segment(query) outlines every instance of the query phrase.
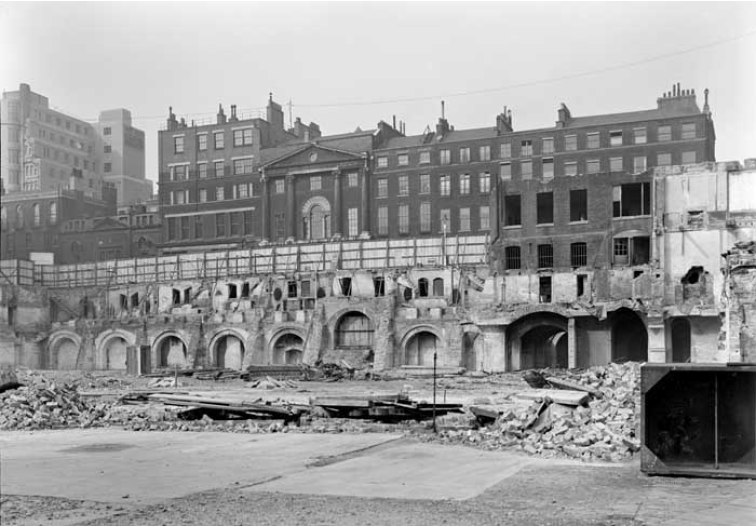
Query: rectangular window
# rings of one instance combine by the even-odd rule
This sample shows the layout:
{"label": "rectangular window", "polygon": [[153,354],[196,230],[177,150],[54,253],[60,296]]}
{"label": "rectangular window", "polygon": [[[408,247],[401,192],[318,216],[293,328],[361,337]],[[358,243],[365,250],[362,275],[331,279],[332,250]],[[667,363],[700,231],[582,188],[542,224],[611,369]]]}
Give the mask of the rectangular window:
{"label": "rectangular window", "polygon": [[486,145],[484,146],[480,146],[479,149],[479,161],[490,161],[491,157],[491,150],[490,146]]}
{"label": "rectangular window", "polygon": [[348,186],[351,187],[357,187],[358,185],[358,174],[355,172],[350,172],[352,173],[348,173],[347,177],[348,181]]}
{"label": "rectangular window", "polygon": [[207,164],[205,163],[200,163],[202,164],[198,164],[198,177],[201,179],[206,179],[207,177]]}
{"label": "rectangular window", "polygon": [[[112,131],[111,127],[104,127],[103,131],[103,135],[111,135]],[[60,127],[60,119],[57,119],[56,117],[56,122]]]}
{"label": "rectangular window", "polygon": [[112,164],[110,162],[106,162],[105,164],[104,162],[104,172],[108,173],[111,172],[112,168]]}
{"label": "rectangular window", "polygon": [[479,226],[480,230],[490,230],[490,210],[489,206],[479,206]]}
{"label": "rectangular window", "polygon": [[609,134],[610,142],[610,146],[623,146],[623,133],[620,129],[619,131],[611,131]]}
{"label": "rectangular window", "polygon": [[440,219],[440,232],[444,233],[450,231],[450,226],[451,214],[450,209],[441,209],[439,217]]}
{"label": "rectangular window", "polygon": [[310,190],[312,191],[321,190],[322,186],[322,180],[321,176],[311,176],[310,179]]}
{"label": "rectangular window", "polygon": [[579,274],[576,276],[577,294],[578,297],[582,297],[585,293],[585,288],[587,277],[587,275],[583,274]]}
{"label": "rectangular window", "polygon": [[244,231],[245,235],[254,235],[254,230],[253,211],[244,211]]}
{"label": "rectangular window", "polygon": [[470,193],[470,174],[461,174],[459,177],[459,191],[460,195],[466,195]]}
{"label": "rectangular window", "polygon": [[470,162],[470,148],[468,147],[463,147],[459,149],[459,162],[461,163],[465,163]]}
{"label": "rectangular window", "polygon": [[388,166],[388,157],[386,156],[378,156],[376,162],[377,160],[377,167],[380,168],[387,168]]}
{"label": "rectangular window", "polygon": [[650,214],[650,183],[632,183],[613,187],[613,217],[630,217]]}
{"label": "rectangular window", "polygon": [[278,194],[284,194],[285,192],[285,180],[282,178],[280,178],[275,181],[275,193]]}
{"label": "rectangular window", "polygon": [[409,163],[409,155],[407,154],[398,154],[397,158],[397,162],[399,166],[407,166]]}
{"label": "rectangular window", "polygon": [[521,225],[521,198],[519,194],[514,195],[509,195],[505,196],[505,208],[504,212],[505,216],[505,226],[517,226]]}
{"label": "rectangular window", "polygon": [[236,197],[239,199],[243,199],[248,197],[248,185],[247,183],[243,183],[237,185]]}
{"label": "rectangular window", "polygon": [[204,235],[203,222],[203,218],[200,214],[194,217],[194,235],[195,239],[201,239]]}
{"label": "rectangular window", "polygon": [[459,230],[463,232],[470,231],[470,207],[464,207],[459,209],[460,217],[460,223]]}
{"label": "rectangular window", "polygon": [[566,135],[565,138],[565,151],[573,151],[577,150],[577,136],[575,135]]}
{"label": "rectangular window", "polygon": [[409,234],[409,205],[399,205],[398,210],[398,218],[399,234]]}
{"label": "rectangular window", "polygon": [[184,151],[184,139],[183,135],[178,137],[174,137],[174,153],[183,153]]}
{"label": "rectangular window", "polygon": [[216,237],[226,237],[226,214],[221,213],[215,214],[216,226]]}
{"label": "rectangular window", "polygon": [[241,212],[231,212],[230,215],[230,236],[240,236],[242,233],[242,216]]}
{"label": "rectangular window", "polygon": [[552,303],[552,276],[539,276],[539,303]]}
{"label": "rectangular window", "polygon": [[512,157],[511,154],[511,143],[504,143],[500,145],[500,158],[503,159],[509,159]]}
{"label": "rectangular window", "polygon": [[622,172],[624,168],[623,163],[623,158],[621,157],[614,157],[610,158],[610,172]]}
{"label": "rectangular window", "polygon": [[219,178],[224,176],[224,163],[223,161],[219,161],[214,163],[215,177]]}
{"label": "rectangular window", "polygon": [[542,154],[546,155],[547,154],[553,154],[554,150],[554,137],[543,137],[542,140]]}
{"label": "rectangular window", "polygon": [[253,174],[253,160],[249,158],[244,159],[237,159],[233,161],[234,174],[236,175]]}
{"label": "rectangular window", "polygon": [[510,180],[511,178],[511,163],[501,163],[500,166],[500,178],[503,180]]}
{"label": "rectangular window", "polygon": [[672,164],[672,162],[671,153],[658,153],[657,156],[657,166],[668,166]]}
{"label": "rectangular window", "polygon": [[430,174],[422,174],[419,176],[420,182],[420,194],[430,194]]}
{"label": "rectangular window", "polygon": [[646,161],[647,161],[646,156],[634,156],[634,173],[640,173],[646,171],[647,166]]}
{"label": "rectangular window", "polygon": [[554,175],[554,159],[543,159],[542,164],[542,175],[543,179],[553,179]]}
{"label": "rectangular window", "polygon": [[576,222],[587,221],[587,189],[577,189],[573,190],[570,190],[569,198],[570,216],[570,222]]}
{"label": "rectangular window", "polygon": [[218,186],[216,189],[216,201],[223,201],[225,198],[225,190],[223,186]]}
{"label": "rectangular window", "polygon": [[554,208],[553,199],[553,192],[545,192],[541,193],[537,193],[537,224],[553,224],[553,212]]}
{"label": "rectangular window", "polygon": [[198,149],[199,151],[203,151],[207,150],[207,134],[200,134],[197,136],[198,142]]}
{"label": "rectangular window", "polygon": [[409,196],[409,181],[408,176],[404,175],[398,176],[398,196]]}
{"label": "rectangular window", "polygon": [[422,202],[420,205],[420,233],[429,233],[431,230],[431,204],[428,202]]}
{"label": "rectangular window", "polygon": [[180,239],[188,239],[190,236],[190,228],[189,219],[191,219],[187,217],[179,218],[180,232]]}
{"label": "rectangular window", "polygon": [[571,244],[571,267],[583,267],[587,266],[587,244],[584,242],[576,242]]}
{"label": "rectangular window", "polygon": [[377,181],[377,198],[388,198],[388,180],[385,178],[379,178]]}
{"label": "rectangular window", "polygon": [[214,135],[214,148],[217,149],[223,149],[225,145],[224,136],[224,132],[216,132],[212,135]]}
{"label": "rectangular window", "polygon": [[521,248],[518,246],[509,246],[505,248],[505,268],[508,270],[517,270],[521,269]]}
{"label": "rectangular window", "polygon": [[187,167],[184,165],[180,165],[172,167],[172,176],[171,180],[176,181],[182,181],[187,179]]}
{"label": "rectangular window", "polygon": [[629,247],[628,238],[623,237],[621,238],[614,238],[613,243],[613,260],[615,264],[626,264],[629,259]]}
{"label": "rectangular window", "polygon": [[479,173],[479,194],[486,194],[490,193],[490,186],[491,180],[489,172]]}
{"label": "rectangular window", "polygon": [[696,163],[696,152],[694,151],[687,151],[682,153],[682,164],[685,164]]}
{"label": "rectangular window", "polygon": [[451,163],[451,151],[448,149],[442,149],[444,150],[440,150],[440,164],[443,165],[447,165]]}
{"label": "rectangular window", "polygon": [[199,189],[198,196],[198,202],[203,203],[207,202],[207,189]]}
{"label": "rectangular window", "polygon": [[358,208],[348,208],[348,237],[357,237],[359,233],[358,230]]}
{"label": "rectangular window", "polygon": [[383,236],[388,235],[388,208],[384,206],[378,208],[378,234]]}
{"label": "rectangular window", "polygon": [[587,133],[587,149],[596,149],[600,147],[600,134],[597,132],[593,133]]}
{"label": "rectangular window", "polygon": [[177,218],[168,218],[168,238],[174,240],[177,238]]}
{"label": "rectangular window", "polygon": [[550,244],[542,244],[537,247],[538,257],[538,269],[549,268],[553,268],[553,246]]}
{"label": "rectangular window", "polygon": [[430,163],[430,151],[421,151],[420,154],[419,159],[419,163],[422,164],[426,164]]}
{"label": "rectangular window", "polygon": [[683,123],[682,126],[682,130],[681,139],[694,139],[696,136],[696,123]]}
{"label": "rectangular window", "polygon": [[634,144],[647,144],[647,133],[645,127],[640,127],[638,128],[634,128],[633,132],[634,134]]}
{"label": "rectangular window", "polygon": [[441,196],[450,196],[450,176],[446,175],[441,175],[439,178],[439,191]]}
{"label": "rectangular window", "polygon": [[112,146],[110,145],[104,145],[104,153],[111,153],[112,151]]}
{"label": "rectangular window", "polygon": [[532,179],[532,161],[528,160],[529,161],[523,161],[520,163],[521,169],[521,179]]}
{"label": "rectangular window", "polygon": [[531,157],[533,154],[533,149],[532,140],[522,140],[521,143],[520,153],[521,157]]}
{"label": "rectangular window", "polygon": [[253,141],[253,136],[251,128],[240,130],[233,130],[233,136],[234,146],[243,146],[252,145]]}
{"label": "rectangular window", "polygon": [[586,172],[589,174],[596,174],[600,172],[600,160],[598,159],[589,159],[586,163]]}
{"label": "rectangular window", "polygon": [[672,130],[671,125],[658,126],[657,137],[658,142],[667,142],[672,140]]}

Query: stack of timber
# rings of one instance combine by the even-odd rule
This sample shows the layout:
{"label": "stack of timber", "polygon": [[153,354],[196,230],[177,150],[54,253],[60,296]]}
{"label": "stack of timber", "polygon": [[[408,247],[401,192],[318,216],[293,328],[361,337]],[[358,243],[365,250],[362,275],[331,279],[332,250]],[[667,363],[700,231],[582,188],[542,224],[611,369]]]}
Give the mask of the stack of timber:
{"label": "stack of timber", "polygon": [[388,421],[409,420],[423,420],[431,418],[434,414],[438,416],[453,412],[461,412],[462,404],[440,403],[434,404],[423,401],[414,401],[405,393],[393,393],[389,394],[353,395],[327,395],[310,398],[310,404],[319,410],[322,415],[328,417],[342,417],[372,419]]}

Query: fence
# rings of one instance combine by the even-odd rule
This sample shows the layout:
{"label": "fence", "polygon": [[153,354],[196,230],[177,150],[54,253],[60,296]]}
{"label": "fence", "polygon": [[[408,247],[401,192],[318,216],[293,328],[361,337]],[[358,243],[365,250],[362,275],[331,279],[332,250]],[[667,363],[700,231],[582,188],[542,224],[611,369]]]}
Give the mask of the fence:
{"label": "fence", "polygon": [[464,267],[481,265],[487,262],[488,236],[447,237],[445,245],[442,238],[368,241],[348,241],[266,246],[250,249],[116,260],[72,265],[38,265],[22,260],[0,261],[0,268],[16,283],[24,285],[36,284],[54,288],[65,288],[85,286],[111,286],[185,280],[219,279],[228,277],[259,274],[344,269],[378,269],[452,265]]}

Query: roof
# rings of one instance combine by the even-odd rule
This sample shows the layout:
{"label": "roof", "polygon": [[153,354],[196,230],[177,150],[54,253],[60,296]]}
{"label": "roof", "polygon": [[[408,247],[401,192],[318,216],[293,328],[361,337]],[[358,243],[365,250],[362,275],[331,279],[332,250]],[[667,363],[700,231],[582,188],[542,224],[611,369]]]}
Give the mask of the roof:
{"label": "roof", "polygon": [[697,105],[695,107],[675,108],[667,108],[646,110],[590,116],[580,117],[574,117],[569,120],[564,128],[573,128],[614,124],[619,124],[629,122],[636,122],[669,118],[692,116],[697,116],[702,115]]}
{"label": "roof", "polygon": [[380,149],[409,148],[423,146],[430,146],[440,143],[462,141],[466,141],[496,137],[497,133],[494,127],[481,128],[461,130],[451,130],[442,136],[437,135],[435,132],[413,136],[399,137],[390,138]]}

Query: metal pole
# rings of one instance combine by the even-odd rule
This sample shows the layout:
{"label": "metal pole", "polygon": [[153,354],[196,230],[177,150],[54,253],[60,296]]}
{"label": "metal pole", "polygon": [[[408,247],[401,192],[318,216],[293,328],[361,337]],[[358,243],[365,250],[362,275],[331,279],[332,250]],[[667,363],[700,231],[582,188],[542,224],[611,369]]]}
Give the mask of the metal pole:
{"label": "metal pole", "polygon": [[434,351],[433,360],[433,409],[432,413],[433,421],[433,429],[434,433],[437,433],[436,416],[436,383],[437,361],[437,353],[438,352]]}

